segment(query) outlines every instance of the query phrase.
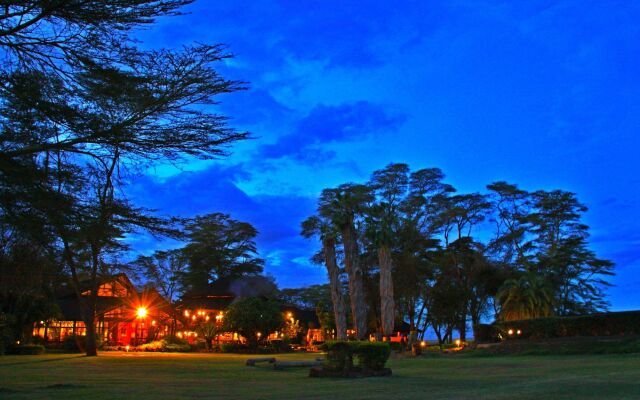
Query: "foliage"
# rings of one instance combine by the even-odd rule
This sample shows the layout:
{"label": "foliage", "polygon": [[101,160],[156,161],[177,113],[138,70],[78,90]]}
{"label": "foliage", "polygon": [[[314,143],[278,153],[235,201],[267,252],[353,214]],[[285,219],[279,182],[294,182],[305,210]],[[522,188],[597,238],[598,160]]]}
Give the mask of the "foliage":
{"label": "foliage", "polygon": [[391,353],[391,346],[386,342],[341,341],[329,341],[324,344],[323,348],[326,352],[326,361],[323,367],[330,371],[344,371],[353,367],[353,357],[357,356],[360,367],[377,371],[383,369]]}
{"label": "foliage", "polygon": [[249,297],[241,299],[230,305],[225,314],[224,321],[224,330],[228,332],[236,332],[246,338],[251,347],[256,347],[259,342],[263,341],[272,333],[281,329],[284,323],[283,316],[278,302],[268,299],[253,297]]}
{"label": "foliage", "polygon": [[[640,312],[633,311],[629,312],[614,312],[579,316],[539,318],[514,321],[495,322],[496,327],[503,339],[532,338],[547,338],[585,336],[640,335]],[[510,329],[513,334],[508,334]],[[521,333],[517,334],[518,329]]]}
{"label": "foliage", "polygon": [[496,328],[493,324],[477,324],[473,326],[474,334],[474,339],[476,343],[495,343],[500,341],[499,334]]}
{"label": "foliage", "polygon": [[510,279],[506,280],[499,290],[497,294],[501,309],[499,316],[501,320],[509,321],[551,316],[554,312],[554,292],[547,278],[544,276],[529,272],[524,274],[519,279]]}
{"label": "foliage", "polygon": [[328,341],[323,344],[322,348],[326,353],[323,368],[329,371],[347,371],[353,367],[353,357],[357,342],[337,341]]}
{"label": "foliage", "polygon": [[282,328],[282,333],[286,339],[296,339],[302,332],[303,334],[303,329],[300,325],[300,321],[292,318],[290,319],[285,319],[284,325]]}
{"label": "foliage", "polygon": [[[63,351],[72,353],[85,352],[87,348],[88,337],[84,335],[68,335],[64,337],[64,338],[60,347]],[[95,347],[100,348],[102,344],[102,339],[97,335],[94,340],[95,340]]]}
{"label": "foliage", "polygon": [[45,347],[41,345],[33,344],[24,344],[18,345],[14,344],[7,347],[6,352],[7,355],[39,355],[45,353]]}
{"label": "foliage", "polygon": [[220,326],[213,320],[207,322],[201,323],[196,327],[196,332],[200,337],[204,339],[207,350],[211,350],[212,341],[218,334],[222,333]]}
{"label": "foliage", "polygon": [[174,338],[163,338],[163,339],[144,344],[137,347],[137,349],[142,351],[163,352],[188,352],[192,351],[192,347],[186,341],[178,340]]}
{"label": "foliage", "polygon": [[385,342],[361,342],[357,348],[356,353],[358,357],[359,364],[361,367],[373,370],[382,370],[390,356],[391,352],[391,346]]}
{"label": "foliage", "polygon": [[[86,276],[94,287],[83,311],[88,336],[93,338],[98,276],[108,271],[117,253],[127,249],[122,237],[144,230],[156,235],[175,235],[171,220],[155,217],[150,211],[135,206],[124,195],[122,188],[134,173],[159,162],[179,162],[188,158],[208,159],[226,154],[225,145],[247,138],[247,134],[228,128],[224,117],[202,106],[215,103],[214,96],[242,89],[242,84],[221,77],[212,66],[228,57],[222,46],[201,44],[183,47],[179,50],[164,49],[144,51],[136,48],[131,29],[151,23],[157,17],[177,14],[176,9],[190,1],[123,0],[115,2],[56,2],[34,1],[5,3],[0,11],[0,51],[5,56],[0,71],[3,83],[0,95],[0,221],[57,257],[71,273],[74,286],[79,293],[79,276]],[[86,354],[97,355],[91,339]]]}
{"label": "foliage", "polygon": [[187,266],[185,258],[180,250],[169,250],[167,251],[157,251],[151,256],[139,256],[133,263],[142,273],[149,285],[158,290],[163,297],[173,303],[184,289],[181,280],[182,276],[186,270]]}
{"label": "foliage", "polygon": [[191,288],[205,288],[209,282],[217,279],[229,277],[239,277],[249,274],[256,274],[262,272],[264,260],[257,256],[257,249],[255,241],[258,232],[251,224],[235,220],[228,215],[219,212],[194,218],[186,226],[189,242],[181,252],[190,266],[183,276],[185,284]]}

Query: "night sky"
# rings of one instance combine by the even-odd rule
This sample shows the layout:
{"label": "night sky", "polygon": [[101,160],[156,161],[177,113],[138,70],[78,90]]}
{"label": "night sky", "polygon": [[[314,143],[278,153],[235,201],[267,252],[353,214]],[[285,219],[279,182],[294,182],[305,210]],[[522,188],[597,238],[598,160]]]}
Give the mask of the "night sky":
{"label": "night sky", "polygon": [[[235,57],[220,65],[219,71],[227,78],[248,81],[249,90],[221,96],[217,111],[230,117],[230,126],[251,132],[256,139],[235,144],[230,157],[210,162],[192,161],[178,167],[160,165],[128,187],[128,195],[138,204],[158,209],[161,214],[187,216],[220,211],[256,225],[260,232],[258,243],[268,273],[275,277],[280,287],[298,287],[327,281],[324,268],[308,262],[318,245],[299,236],[300,222],[314,212],[316,199],[321,189],[350,181],[365,182],[372,171],[392,162],[406,162],[414,169],[439,166],[447,175],[447,181],[463,192],[485,191],[486,184],[503,179],[529,190],[558,188],[574,192],[590,208],[585,220],[591,227],[591,242],[598,255],[615,261],[617,275],[609,292],[613,310],[640,309],[640,201],[638,155],[640,148],[640,1],[428,1],[358,2],[328,1],[244,1],[224,2],[200,0],[184,9],[187,15],[162,19],[136,36],[145,48],[174,47],[195,42],[226,44]],[[141,236],[130,239],[135,250],[146,254],[175,244]]]}

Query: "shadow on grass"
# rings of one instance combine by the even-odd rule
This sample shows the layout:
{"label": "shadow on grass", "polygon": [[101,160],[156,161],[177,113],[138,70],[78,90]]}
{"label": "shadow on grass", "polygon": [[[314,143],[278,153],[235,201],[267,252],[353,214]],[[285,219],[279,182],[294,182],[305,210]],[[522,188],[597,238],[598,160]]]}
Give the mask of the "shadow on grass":
{"label": "shadow on grass", "polygon": [[49,362],[62,361],[80,358],[86,358],[86,355],[75,355],[77,356],[63,357],[51,358],[39,359],[24,361],[11,362],[5,363],[1,363],[0,366],[4,366],[25,365],[32,364]]}

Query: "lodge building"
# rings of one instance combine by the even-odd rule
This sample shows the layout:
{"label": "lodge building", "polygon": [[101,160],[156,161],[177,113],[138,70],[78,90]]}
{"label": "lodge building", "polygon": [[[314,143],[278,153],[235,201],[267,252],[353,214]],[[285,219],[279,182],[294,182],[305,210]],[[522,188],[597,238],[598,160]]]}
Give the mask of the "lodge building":
{"label": "lodge building", "polygon": [[[168,335],[175,326],[176,321],[175,314],[170,304],[154,289],[150,289],[139,292],[125,274],[119,274],[102,278],[98,281],[98,288],[95,319],[96,335],[105,343],[110,345],[133,346]],[[73,288],[69,287],[63,289],[57,293],[56,300],[60,313],[59,319],[47,321],[41,321],[35,325],[33,335],[43,338],[46,342],[62,342],[67,337],[72,335],[85,336],[86,332],[85,322],[82,317],[81,303]],[[89,281],[83,281],[80,285],[81,296],[88,297],[91,293],[91,285]]]}
{"label": "lodge building", "polygon": [[[187,291],[174,307],[154,289],[138,291],[126,275],[122,273],[116,275],[103,277],[99,279],[95,317],[96,336],[100,338],[102,343],[112,346],[135,346],[159,339],[166,335],[174,335],[193,343],[197,340],[196,326],[214,320],[216,324],[222,325],[225,311],[238,297],[233,287],[235,281],[231,279],[219,279],[203,289]],[[33,334],[49,343],[62,342],[69,336],[86,336],[86,330],[81,308],[83,298],[80,302],[73,287],[67,287],[56,293],[56,302],[60,311],[58,319],[35,323]],[[314,310],[302,310],[292,305],[284,305],[281,310],[287,318],[294,318],[309,332],[315,332],[314,339],[318,339],[319,323]],[[235,333],[225,333],[216,337],[216,342],[244,341]],[[87,298],[91,293],[91,285],[89,281],[82,281],[80,285],[81,296]]]}

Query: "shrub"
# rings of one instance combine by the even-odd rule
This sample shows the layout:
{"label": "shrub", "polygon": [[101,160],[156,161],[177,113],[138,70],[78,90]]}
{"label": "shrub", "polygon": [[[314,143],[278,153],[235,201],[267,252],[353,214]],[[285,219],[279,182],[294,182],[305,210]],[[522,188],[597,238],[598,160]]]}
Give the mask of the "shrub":
{"label": "shrub", "polygon": [[[86,349],[86,336],[78,335],[69,335],[65,336],[60,347],[63,351],[73,353],[84,352]],[[102,344],[102,339],[98,336],[96,336],[96,348],[101,348]]]}
{"label": "shrub", "polygon": [[389,344],[385,342],[363,342],[358,345],[356,353],[361,367],[372,370],[382,370],[384,367],[391,353],[391,348]]}
{"label": "shrub", "polygon": [[392,350],[396,352],[401,352],[405,350],[405,345],[404,343],[396,342],[387,342]]}
{"label": "shrub", "polygon": [[636,335],[640,334],[640,310],[631,312],[614,312],[580,316],[562,317],[552,317],[515,321],[503,321],[493,324],[503,339],[522,338],[531,338],[535,339],[580,336],[603,336]]}
{"label": "shrub", "polygon": [[289,352],[293,351],[293,349],[289,342],[284,340],[272,340],[267,344],[267,348],[272,350],[273,352],[278,353],[282,353]]}
{"label": "shrub", "polygon": [[369,342],[347,341],[334,341],[330,342],[326,342],[323,347],[326,352],[326,360],[324,368],[330,371],[342,371],[351,369],[353,365],[353,355],[358,357],[359,366],[364,369],[377,370],[383,369],[391,353],[391,346],[385,342]]}
{"label": "shrub", "polygon": [[474,335],[474,339],[476,343],[494,343],[499,342],[498,329],[497,331],[496,326],[488,324],[478,324],[473,326]]}
{"label": "shrub", "polygon": [[355,342],[337,341],[331,341],[323,343],[322,347],[326,352],[324,369],[331,371],[338,371],[349,370],[353,365],[353,355],[356,348]]}
{"label": "shrub", "polygon": [[8,346],[6,350],[6,354],[19,355],[38,355],[43,354],[45,350],[44,346],[35,344],[26,344],[24,345],[12,345]]}
{"label": "shrub", "polygon": [[191,346],[188,342],[177,339],[168,338],[164,339],[155,341],[145,344],[138,346],[137,349],[142,351],[173,352],[188,352],[192,350]]}
{"label": "shrub", "polygon": [[249,348],[247,345],[239,343],[223,343],[221,344],[220,345],[220,351],[223,353],[244,353],[248,352]]}

